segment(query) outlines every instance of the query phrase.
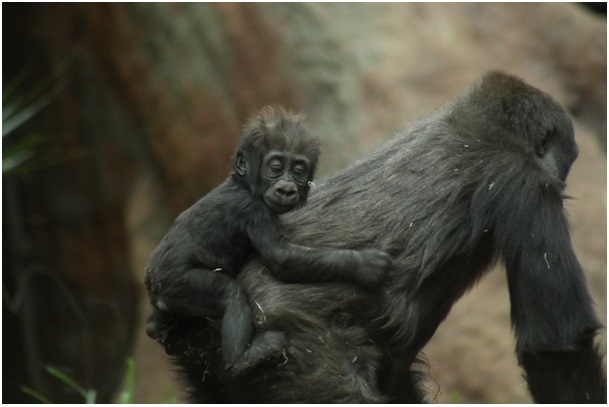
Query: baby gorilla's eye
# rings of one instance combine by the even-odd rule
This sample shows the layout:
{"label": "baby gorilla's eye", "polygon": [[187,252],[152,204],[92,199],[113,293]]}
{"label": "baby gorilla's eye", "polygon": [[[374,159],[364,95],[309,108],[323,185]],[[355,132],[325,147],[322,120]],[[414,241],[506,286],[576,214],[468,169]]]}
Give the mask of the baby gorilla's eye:
{"label": "baby gorilla's eye", "polygon": [[297,175],[301,175],[305,173],[306,172],[306,168],[303,166],[295,166],[292,170],[293,174]]}
{"label": "baby gorilla's eye", "polygon": [[279,160],[274,160],[270,162],[268,166],[270,173],[277,175],[282,173],[283,171],[283,166]]}
{"label": "baby gorilla's eye", "polygon": [[305,165],[299,164],[294,166],[291,170],[292,175],[294,179],[297,183],[301,184],[307,180],[309,174],[308,173],[308,167]]}

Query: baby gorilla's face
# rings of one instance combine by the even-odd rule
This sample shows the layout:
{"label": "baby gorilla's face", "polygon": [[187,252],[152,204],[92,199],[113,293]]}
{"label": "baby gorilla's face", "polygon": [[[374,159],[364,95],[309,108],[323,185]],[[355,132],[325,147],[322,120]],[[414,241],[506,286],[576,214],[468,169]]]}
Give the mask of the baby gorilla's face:
{"label": "baby gorilla's face", "polygon": [[266,187],[263,197],[265,204],[271,208],[275,213],[280,214],[288,212],[302,205],[306,202],[308,191],[308,182],[312,179],[312,174],[310,162],[306,156],[283,151],[270,151],[264,158],[261,165],[260,175],[265,183]]}

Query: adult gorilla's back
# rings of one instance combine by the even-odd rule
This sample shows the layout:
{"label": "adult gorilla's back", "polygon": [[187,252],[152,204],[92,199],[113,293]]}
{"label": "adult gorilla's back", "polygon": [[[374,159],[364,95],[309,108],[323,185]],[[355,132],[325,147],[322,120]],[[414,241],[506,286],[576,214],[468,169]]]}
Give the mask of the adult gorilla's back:
{"label": "adult gorilla's back", "polygon": [[276,328],[285,331],[290,345],[284,354],[235,379],[225,376],[218,355],[218,322],[209,320],[183,328],[188,350],[175,357],[194,402],[423,402],[424,394],[417,386],[416,357],[458,298],[500,258],[506,265],[512,306],[512,319],[517,338],[517,356],[526,373],[530,390],[536,402],[578,402],[606,400],[606,381],[601,359],[592,342],[599,324],[593,312],[583,273],[574,253],[562,207],[564,181],[577,153],[571,122],[561,107],[547,95],[509,75],[491,71],[440,110],[399,135],[376,152],[344,170],[317,182],[304,209],[288,214],[282,219],[291,240],[312,246],[331,246],[357,249],[372,247],[388,251],[395,260],[383,289],[372,293],[341,284],[285,284],[277,281],[257,258],[250,262],[238,277],[250,295],[260,329]]}

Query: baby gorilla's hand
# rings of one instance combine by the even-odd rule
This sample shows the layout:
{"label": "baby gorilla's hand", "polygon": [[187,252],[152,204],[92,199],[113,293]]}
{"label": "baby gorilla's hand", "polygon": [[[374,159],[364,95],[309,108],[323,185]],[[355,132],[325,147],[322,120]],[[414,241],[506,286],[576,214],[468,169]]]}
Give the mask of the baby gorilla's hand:
{"label": "baby gorilla's hand", "polygon": [[371,288],[376,287],[381,284],[385,277],[387,272],[391,266],[392,260],[388,253],[384,251],[376,249],[366,249],[358,252],[362,262],[355,272],[356,272],[356,281],[365,288]]}

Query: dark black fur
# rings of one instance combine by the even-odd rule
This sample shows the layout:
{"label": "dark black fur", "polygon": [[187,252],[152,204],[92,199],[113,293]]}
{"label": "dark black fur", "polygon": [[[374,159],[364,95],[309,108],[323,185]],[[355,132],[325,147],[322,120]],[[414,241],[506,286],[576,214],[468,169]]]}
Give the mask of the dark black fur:
{"label": "dark black fur", "polygon": [[426,398],[417,356],[454,304],[497,260],[506,263],[512,307],[512,321],[517,340],[516,352],[535,402],[606,402],[606,378],[601,358],[592,341],[599,326],[581,267],[573,250],[563,208],[563,192],[566,176],[577,154],[572,125],[564,110],[546,94],[509,75],[492,71],[434,114],[401,133],[375,153],[318,183],[306,208],[281,217],[290,239],[305,245],[332,245],[355,250],[371,246],[385,250],[393,256],[392,268],[380,294],[368,293],[342,284],[282,284],[267,272],[258,259],[249,263],[237,277],[257,306],[254,310],[259,328],[275,327],[285,332],[289,344],[284,360],[261,366],[234,382],[222,377],[220,366],[209,356],[218,345],[213,327],[190,326],[189,349],[197,355],[175,355],[194,402],[423,402]]}
{"label": "dark black fur", "polygon": [[308,133],[301,117],[277,108],[266,108],[246,125],[235,155],[233,172],[227,180],[180,215],[152,255],[146,272],[145,283],[150,295],[153,311],[147,325],[147,334],[165,345],[169,353],[184,352],[184,347],[170,339],[185,321],[193,323],[193,318],[222,317],[222,350],[225,363],[237,371],[248,367],[259,360],[280,352],[285,344],[283,333],[267,329],[255,335],[250,303],[246,294],[234,278],[247,259],[255,252],[260,253],[269,267],[284,281],[354,281],[367,287],[378,285],[390,263],[387,253],[371,249],[360,251],[310,248],[292,244],[286,239],[277,215],[305,205],[319,155],[319,141]]}

